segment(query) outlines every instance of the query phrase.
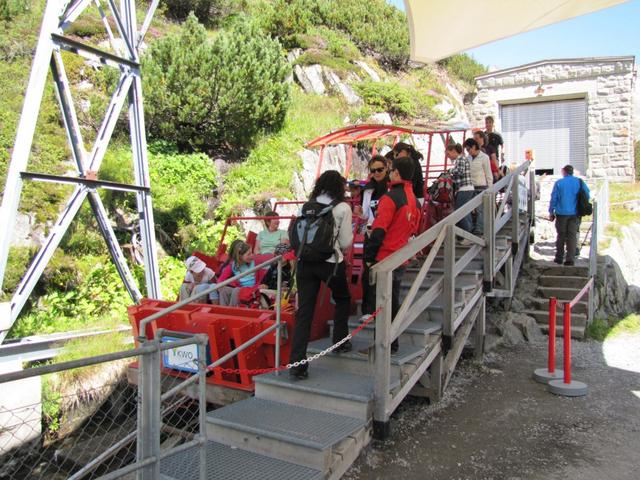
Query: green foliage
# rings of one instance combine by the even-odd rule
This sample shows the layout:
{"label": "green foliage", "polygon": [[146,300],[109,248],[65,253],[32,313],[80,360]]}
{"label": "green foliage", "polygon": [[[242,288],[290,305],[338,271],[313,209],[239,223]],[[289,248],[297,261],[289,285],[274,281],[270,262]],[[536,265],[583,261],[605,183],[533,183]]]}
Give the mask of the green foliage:
{"label": "green foliage", "polygon": [[300,34],[305,34],[313,24],[314,20],[314,12],[318,3],[314,0],[275,0],[268,4],[264,4],[265,11],[260,15],[262,28],[266,33],[275,38],[280,38],[283,42],[285,46],[292,46],[290,39]]}
{"label": "green foliage", "polygon": [[195,16],[200,22],[206,25],[213,25],[217,24],[227,11],[229,7],[228,0],[164,0],[163,5],[165,15],[172,19],[182,21],[186,20],[192,11]]}
{"label": "green foliage", "polygon": [[367,80],[355,85],[356,91],[362,98],[366,105],[377,111],[385,111],[395,116],[406,118],[416,116],[418,111],[414,97],[409,89],[395,82],[376,82],[371,80]]}
{"label": "green foliage", "polygon": [[588,338],[591,338],[599,341],[603,341],[606,339],[625,334],[636,334],[640,333],[640,315],[636,314],[630,314],[623,318],[617,318],[611,317],[607,319],[596,318],[587,328],[586,334]]}
{"label": "green foliage", "polygon": [[379,53],[381,63],[393,68],[401,68],[405,66],[409,58],[409,32],[405,14],[396,8],[390,5],[384,0],[319,0],[320,8],[323,14],[322,20],[324,25],[345,32],[362,49]]}
{"label": "green foliage", "polygon": [[[178,234],[183,251],[187,255],[195,251],[199,251],[209,254],[215,253],[218,249],[224,227],[224,221],[205,220],[196,225],[190,224],[181,228]],[[237,227],[232,225],[228,228],[224,238],[224,242],[228,247],[231,242],[237,238],[244,238],[244,236]]]}
{"label": "green foliage", "polygon": [[5,21],[11,21],[17,16],[21,14],[26,12],[29,8],[30,4],[30,0],[2,0],[0,3],[0,20]]}
{"label": "green foliage", "polygon": [[487,67],[476,61],[471,55],[464,53],[460,54],[457,54],[439,61],[438,64],[444,66],[450,74],[466,83],[471,87],[475,87],[475,77],[483,74],[487,72]]}
{"label": "green foliage", "polygon": [[42,407],[43,427],[46,433],[50,436],[54,436],[60,427],[60,422],[62,413],[61,408],[62,395],[52,383],[50,377],[51,376],[44,376],[42,383]]}
{"label": "green foliage", "polygon": [[3,285],[3,294],[0,298],[3,301],[8,301],[10,296],[15,290],[35,253],[32,249],[25,247],[11,247],[9,253]]}
{"label": "green foliage", "polygon": [[612,183],[609,185],[610,191],[610,221],[606,229],[607,235],[618,238],[622,238],[622,231],[621,227],[630,225],[633,223],[640,223],[640,213],[625,208],[625,203],[627,202],[640,200],[640,183],[631,184],[625,183]]}
{"label": "green foliage", "polygon": [[156,138],[175,142],[182,151],[207,151],[217,148],[241,149],[251,146],[260,133],[278,130],[282,125],[289,102],[289,86],[285,81],[290,69],[277,42],[261,34],[256,26],[243,18],[236,20],[231,30],[222,32],[210,42],[203,26],[191,14],[179,35],[171,35],[153,43],[143,62],[147,119],[150,134]]}
{"label": "green foliage", "polygon": [[282,198],[291,198],[291,187],[292,173],[300,169],[301,161],[298,154],[301,144],[341,124],[347,111],[344,105],[334,98],[306,95],[295,89],[293,91],[292,106],[287,114],[284,128],[278,134],[263,138],[251,152],[246,161],[233,168],[224,179],[224,186],[219,207],[216,211],[216,218],[224,219],[233,213],[240,213],[243,209],[252,207],[256,201],[262,200],[275,196]]}

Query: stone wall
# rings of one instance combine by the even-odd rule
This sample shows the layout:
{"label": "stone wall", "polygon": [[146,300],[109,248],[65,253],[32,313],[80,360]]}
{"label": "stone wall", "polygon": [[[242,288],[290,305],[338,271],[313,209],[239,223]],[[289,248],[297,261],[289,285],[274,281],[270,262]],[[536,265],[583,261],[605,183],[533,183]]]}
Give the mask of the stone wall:
{"label": "stone wall", "polygon": [[[607,177],[612,181],[632,181],[634,177],[633,150],[634,132],[634,66],[633,57],[617,57],[611,58],[542,62],[481,76],[475,80],[478,92],[469,107],[469,114],[472,125],[482,125],[485,115],[493,115],[500,132],[499,105],[503,103],[508,104],[574,98],[586,98],[588,115],[587,176],[600,178]],[[544,92],[537,91],[540,85]]]}

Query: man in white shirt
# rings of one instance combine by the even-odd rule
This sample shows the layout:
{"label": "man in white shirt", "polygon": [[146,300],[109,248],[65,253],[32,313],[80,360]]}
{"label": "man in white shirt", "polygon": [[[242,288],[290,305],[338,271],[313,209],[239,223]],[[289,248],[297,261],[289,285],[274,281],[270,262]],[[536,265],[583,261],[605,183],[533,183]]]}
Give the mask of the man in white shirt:
{"label": "man in white shirt", "polygon": [[[464,147],[470,157],[471,169],[471,178],[476,195],[482,194],[485,190],[493,185],[493,175],[491,171],[490,160],[488,156],[482,152],[478,143],[472,138],[468,138],[464,143]],[[472,233],[478,236],[482,236],[484,232],[483,209],[481,204],[476,211],[476,218]]]}

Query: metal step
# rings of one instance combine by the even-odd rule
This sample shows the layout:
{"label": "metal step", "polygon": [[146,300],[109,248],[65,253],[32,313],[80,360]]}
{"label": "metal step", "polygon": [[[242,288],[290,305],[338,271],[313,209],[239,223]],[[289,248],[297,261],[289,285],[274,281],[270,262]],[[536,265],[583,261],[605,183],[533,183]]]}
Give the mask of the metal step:
{"label": "metal step", "polygon": [[588,281],[588,278],[583,277],[579,276],[565,276],[547,275],[543,275],[539,277],[538,282],[539,286],[546,287],[560,287],[577,288],[579,292],[582,289]]}
{"label": "metal step", "polygon": [[[373,358],[374,352],[372,340],[357,336],[351,340],[353,347],[352,352],[342,353],[330,353],[320,358],[313,363],[310,368],[310,373],[314,365],[320,366],[328,369],[357,374],[370,375],[374,373],[374,367]],[[407,344],[400,342],[399,351],[391,355],[391,371],[392,377],[397,378],[400,374],[400,367],[405,363],[420,355],[424,351],[424,347]],[[310,343],[307,350],[308,356],[321,352],[331,345],[331,338],[323,338]]]}
{"label": "metal step", "polygon": [[[524,310],[523,313],[534,318],[537,322],[542,325],[548,325],[549,321],[549,314],[548,310]],[[587,322],[587,318],[586,314],[575,313],[572,311],[571,319],[572,325],[579,326],[586,326]],[[557,313],[556,324],[558,325],[562,323],[562,315]]]}
{"label": "metal step", "polygon": [[322,411],[368,420],[371,416],[371,410],[373,395],[374,378],[366,375],[359,375],[318,367],[312,366],[309,373],[309,377],[303,381],[291,378],[288,372],[282,372],[278,375],[271,373],[253,377],[255,384],[255,397],[295,405],[300,405]]}
{"label": "metal step", "polygon": [[[399,338],[400,343],[423,347],[429,344],[432,336],[439,336],[442,327],[440,323],[432,321],[426,318],[417,318],[401,335]],[[372,342],[375,334],[375,324],[371,323],[363,328],[358,334],[358,338]],[[349,318],[349,330],[352,331],[360,325],[360,317],[354,316]],[[330,320],[329,324],[332,328],[333,323]]]}
{"label": "metal step", "polygon": [[[213,441],[207,441],[207,480],[321,480],[325,478],[322,471],[262,455],[239,448],[232,447]],[[199,480],[199,474],[200,456],[198,447],[193,447],[183,451],[169,456],[161,461],[161,479],[172,480]]]}
{"label": "metal step", "polygon": [[239,448],[319,470],[326,474],[335,468],[333,454],[344,451],[345,443],[349,454],[355,446],[350,445],[355,441],[359,444],[368,439],[368,422],[355,418],[258,398],[251,398],[211,412],[207,415],[207,431],[209,438],[229,446]]}

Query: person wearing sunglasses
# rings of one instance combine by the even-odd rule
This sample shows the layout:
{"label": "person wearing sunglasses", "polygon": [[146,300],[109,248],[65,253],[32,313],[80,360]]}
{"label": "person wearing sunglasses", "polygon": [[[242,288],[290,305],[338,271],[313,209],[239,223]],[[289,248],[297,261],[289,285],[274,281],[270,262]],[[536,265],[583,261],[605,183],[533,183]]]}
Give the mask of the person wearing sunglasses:
{"label": "person wearing sunglasses", "polygon": [[370,174],[370,178],[368,182],[364,187],[362,195],[362,217],[368,226],[372,224],[375,218],[377,207],[379,200],[388,190],[389,174],[386,158],[380,155],[375,155],[369,160],[368,165]]}

